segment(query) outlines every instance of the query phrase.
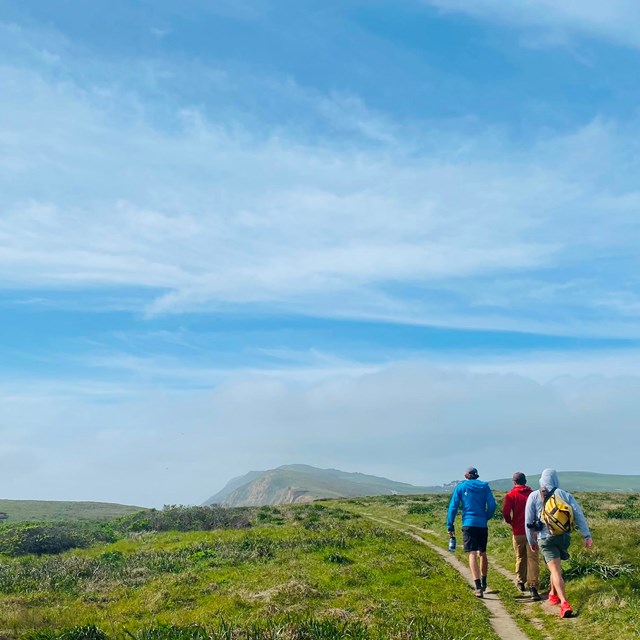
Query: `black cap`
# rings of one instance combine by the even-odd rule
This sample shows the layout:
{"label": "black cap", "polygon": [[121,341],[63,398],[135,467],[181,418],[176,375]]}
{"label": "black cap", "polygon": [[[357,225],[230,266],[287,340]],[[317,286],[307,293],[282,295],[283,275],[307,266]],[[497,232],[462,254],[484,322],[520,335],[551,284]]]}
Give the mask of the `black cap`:
{"label": "black cap", "polygon": [[474,479],[480,477],[476,468],[472,466],[471,466],[466,469],[465,474],[465,478],[470,479]]}

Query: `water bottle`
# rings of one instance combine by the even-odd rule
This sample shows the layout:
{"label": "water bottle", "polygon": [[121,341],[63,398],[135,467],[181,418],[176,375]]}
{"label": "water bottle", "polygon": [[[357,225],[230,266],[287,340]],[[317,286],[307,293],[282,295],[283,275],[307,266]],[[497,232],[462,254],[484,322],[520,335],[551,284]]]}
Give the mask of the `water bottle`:
{"label": "water bottle", "polygon": [[449,543],[448,547],[449,551],[454,552],[456,548],[456,543],[457,543],[455,535],[449,538]]}

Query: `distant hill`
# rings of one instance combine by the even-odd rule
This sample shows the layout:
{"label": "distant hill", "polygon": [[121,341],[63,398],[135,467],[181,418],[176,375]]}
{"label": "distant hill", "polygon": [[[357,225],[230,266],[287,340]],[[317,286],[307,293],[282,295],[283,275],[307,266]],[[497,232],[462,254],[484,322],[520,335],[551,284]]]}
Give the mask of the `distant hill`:
{"label": "distant hill", "polygon": [[[417,486],[367,474],[346,472],[334,469],[321,469],[308,465],[294,464],[263,471],[253,471],[233,479],[219,492],[209,498],[204,505],[221,504],[228,506],[253,506],[307,502],[324,498],[343,498],[382,495],[404,495],[434,493],[451,493],[456,481],[440,486]],[[604,492],[640,492],[640,476],[605,474],[585,472],[559,472],[561,486],[569,491]],[[511,478],[489,481],[490,486],[496,491],[508,491],[513,485]],[[529,484],[534,490],[538,488],[539,473],[528,475]]]}
{"label": "distant hill", "polygon": [[254,471],[232,480],[219,492],[207,500],[204,504],[223,504],[229,506],[252,506],[306,502],[322,498],[333,498],[356,497],[379,495],[403,495],[442,492],[447,490],[443,487],[416,486],[362,473],[351,473],[333,469],[320,469],[312,466],[295,464],[264,471]]}
{"label": "distant hill", "polygon": [[58,501],[16,500],[10,500],[0,499],[0,512],[6,513],[9,521],[37,520],[41,521],[56,520],[85,520],[108,519],[114,518],[140,511],[143,507],[111,503],[93,502]]}
{"label": "distant hill", "polygon": [[[569,491],[600,492],[640,492],[640,475],[625,475],[605,474],[577,471],[579,472],[558,472],[561,487]],[[509,490],[513,485],[513,481],[509,478],[490,481],[491,488],[500,491]],[[528,484],[534,489],[538,489],[540,472],[533,474],[527,474]]]}

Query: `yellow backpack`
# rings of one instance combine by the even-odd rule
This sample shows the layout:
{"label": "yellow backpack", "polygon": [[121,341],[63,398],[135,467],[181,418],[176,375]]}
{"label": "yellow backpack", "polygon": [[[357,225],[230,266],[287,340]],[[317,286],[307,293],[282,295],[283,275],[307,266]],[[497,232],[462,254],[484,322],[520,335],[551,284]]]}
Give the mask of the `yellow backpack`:
{"label": "yellow backpack", "polygon": [[558,535],[571,532],[574,527],[574,515],[572,507],[560,497],[555,494],[555,487],[549,494],[543,493],[544,501],[541,518],[552,535]]}

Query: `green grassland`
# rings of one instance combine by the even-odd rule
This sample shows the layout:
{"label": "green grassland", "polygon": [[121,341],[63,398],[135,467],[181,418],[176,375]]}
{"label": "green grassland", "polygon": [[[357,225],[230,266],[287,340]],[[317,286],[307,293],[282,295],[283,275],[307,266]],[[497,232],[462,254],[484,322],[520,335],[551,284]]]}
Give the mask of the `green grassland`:
{"label": "green grassland", "polygon": [[112,519],[141,510],[143,507],[124,505],[112,503],[90,502],[19,500],[10,500],[0,499],[0,512],[7,514],[9,521],[31,521],[36,520],[40,521],[55,520],[87,520]]}
{"label": "green grassland", "polygon": [[[466,582],[433,551],[408,537],[403,531],[409,524],[434,531],[420,534],[444,548],[447,538],[444,524],[448,496],[442,495],[364,498],[288,506],[234,509],[201,507],[143,511],[107,522],[6,523],[0,527],[0,638],[39,640],[125,640],[150,640],[226,638],[306,640],[328,638],[455,640],[496,639],[483,604],[474,598]],[[569,598],[579,614],[577,620],[561,621],[541,603],[523,604],[512,582],[491,571],[489,580],[514,618],[532,639],[580,640],[586,636],[605,640],[637,638],[640,632],[640,497],[634,494],[578,494],[593,528],[596,548],[586,552],[574,539],[571,562],[566,563]],[[512,570],[510,531],[497,517],[490,525],[490,560]]]}
{"label": "green grassland", "polygon": [[[294,507],[241,510],[242,518],[221,519],[208,531],[156,531],[163,514],[150,513],[148,518],[137,516],[113,524],[114,540],[58,554],[6,554],[0,565],[0,637],[50,638],[65,632],[67,637],[146,637],[169,638],[204,632],[206,637],[287,638],[420,638],[440,640],[459,638],[495,640],[486,611],[456,574],[434,552],[393,531],[356,514],[322,503]],[[177,527],[198,528],[185,509],[171,520]],[[220,514],[240,511],[217,509]]]}
{"label": "green grassland", "polygon": [[[640,492],[640,475],[624,475],[604,474],[578,471],[574,472],[562,471],[558,473],[561,486],[571,492]],[[509,491],[513,484],[510,478],[489,481],[492,489],[498,491]],[[537,488],[537,481],[539,474],[527,475],[530,479],[530,485]]]}
{"label": "green grassland", "polygon": [[[559,625],[558,619],[542,604],[522,605],[522,600],[511,582],[507,583],[494,571],[489,582],[499,585],[503,602],[525,629],[535,635],[535,628],[530,622],[535,619],[537,627],[542,621],[542,630],[555,639],[570,640],[587,637],[609,640],[623,640],[640,637],[640,496],[636,494],[602,493],[575,493],[585,511],[594,537],[594,548],[588,551],[583,548],[581,536],[577,532],[572,536],[571,559],[564,564],[568,597],[579,616],[569,624]],[[445,547],[448,540],[445,524],[448,496],[427,496],[362,498],[349,503],[349,508],[379,517],[400,521],[433,531],[435,535],[425,537]],[[494,520],[490,523],[489,554],[491,562],[513,571],[513,553],[510,528],[502,521],[500,507],[504,493],[496,493],[499,507]],[[548,573],[544,567],[541,573],[543,587],[548,587]],[[459,548],[455,553],[464,561],[464,553]]]}

